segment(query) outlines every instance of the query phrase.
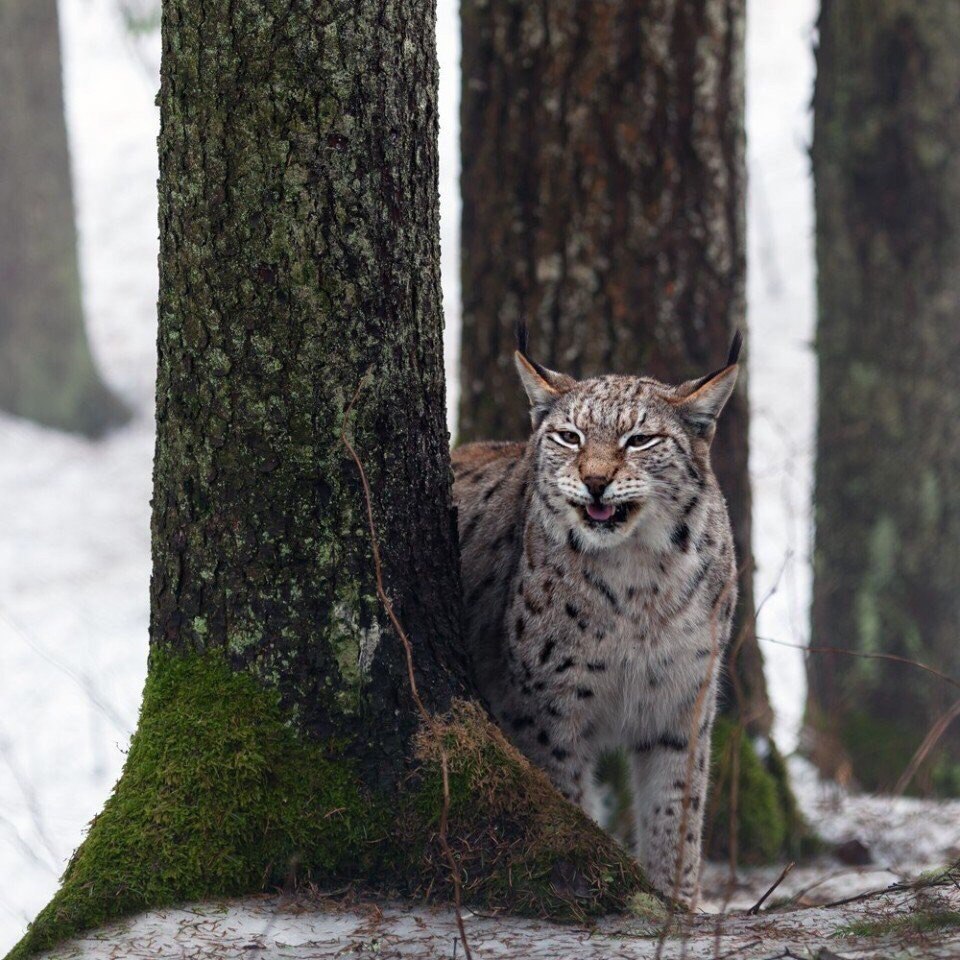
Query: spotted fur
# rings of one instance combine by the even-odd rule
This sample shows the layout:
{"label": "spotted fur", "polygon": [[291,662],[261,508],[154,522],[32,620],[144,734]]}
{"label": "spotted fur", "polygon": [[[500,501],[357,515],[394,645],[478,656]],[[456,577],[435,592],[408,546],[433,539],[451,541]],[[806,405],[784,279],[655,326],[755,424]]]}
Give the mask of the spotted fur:
{"label": "spotted fur", "polygon": [[469,644],[481,689],[500,724],[522,751],[546,772],[563,795],[596,816],[595,766],[601,753],[618,747],[628,754],[634,794],[635,854],[654,885],[688,903],[695,900],[718,671],[736,600],[736,568],[727,508],[710,466],[709,450],[717,417],[736,383],[738,342],[726,367],[708,377],[673,387],[645,377],[608,376],[577,382],[529,360],[522,340],[516,363],[531,403],[532,433],[527,443],[475,443],[455,451],[454,460]]}

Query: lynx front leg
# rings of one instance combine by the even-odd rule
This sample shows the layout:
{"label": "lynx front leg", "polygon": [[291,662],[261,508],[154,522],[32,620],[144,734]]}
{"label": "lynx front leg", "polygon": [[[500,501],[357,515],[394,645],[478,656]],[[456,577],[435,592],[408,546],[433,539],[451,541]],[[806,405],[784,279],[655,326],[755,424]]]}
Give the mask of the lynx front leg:
{"label": "lynx front leg", "polygon": [[708,729],[693,747],[693,763],[689,762],[691,746],[686,737],[662,737],[656,741],[637,744],[631,758],[633,780],[636,847],[634,853],[651,883],[663,893],[691,906],[698,895],[703,817],[708,779],[710,742]]}
{"label": "lynx front leg", "polygon": [[582,736],[581,724],[542,714],[543,723],[537,723],[522,715],[510,725],[513,740],[530,761],[543,770],[559,793],[570,802],[579,806],[593,819],[598,820],[602,806],[595,780],[595,759],[593,752]]}

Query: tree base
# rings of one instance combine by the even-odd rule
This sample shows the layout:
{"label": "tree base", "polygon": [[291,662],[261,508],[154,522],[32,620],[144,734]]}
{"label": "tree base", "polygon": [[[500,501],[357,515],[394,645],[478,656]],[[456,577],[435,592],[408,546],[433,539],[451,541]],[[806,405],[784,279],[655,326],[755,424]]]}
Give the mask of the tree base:
{"label": "tree base", "polygon": [[39,371],[34,374],[36,381],[27,385],[22,371],[19,384],[16,378],[8,379],[6,387],[0,387],[0,409],[47,427],[83,435],[92,439],[97,439],[128,422],[131,414],[124,402],[102,382],[91,367],[86,376],[78,375],[74,384],[67,381],[56,382],[56,377],[48,371]]}
{"label": "tree base", "polygon": [[368,890],[431,898],[450,898],[453,883],[437,837],[442,806],[441,745],[447,751],[450,771],[449,844],[459,861],[464,899],[473,905],[560,919],[578,919],[626,909],[633,895],[651,890],[633,859],[569,803],[503,737],[478,706],[457,702],[450,718],[419,732],[411,774],[392,797],[368,791],[339,743],[304,741],[283,713],[277,696],[249,675],[234,671],[219,654],[174,657],[154,652],[139,721],[120,781],[65,871],[61,888],[6,960],[19,960],[109,921],[147,909],[313,883],[351,883]]}
{"label": "tree base", "polygon": [[[816,851],[818,844],[800,813],[791,789],[785,762],[772,740],[765,741],[765,755],[761,757],[752,737],[728,717],[718,717],[713,728],[711,790],[704,844],[705,854],[714,860],[726,860],[734,852],[738,862],[751,865],[770,864],[784,857],[796,859]],[[735,832],[730,831],[732,818],[736,826]]]}

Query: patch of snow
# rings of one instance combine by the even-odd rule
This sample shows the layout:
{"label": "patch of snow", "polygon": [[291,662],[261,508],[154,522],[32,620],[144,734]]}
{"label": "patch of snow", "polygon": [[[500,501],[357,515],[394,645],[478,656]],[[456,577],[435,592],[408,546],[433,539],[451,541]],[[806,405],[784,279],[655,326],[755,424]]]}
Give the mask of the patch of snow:
{"label": "patch of snow", "polygon": [[911,797],[878,796],[850,793],[832,782],[822,780],[811,764],[797,756],[789,760],[791,777],[801,810],[810,823],[815,824],[824,842],[837,844],[857,839],[871,852],[874,862],[906,877],[960,859],[960,800],[934,802]]}
{"label": "patch of snow", "polygon": [[[45,956],[52,960],[114,960],[119,957],[190,958],[197,960],[238,960],[242,958],[300,960],[354,956],[430,960],[463,957],[453,911],[400,902],[345,902],[261,897],[148,913],[71,942]],[[863,940],[837,939],[845,926],[856,919],[905,916],[917,905],[917,893],[899,892],[841,908],[811,908],[749,916],[742,914],[719,918],[703,915],[676,922],[661,943],[658,926],[632,919],[603,920],[592,926],[561,925],[512,917],[491,917],[464,912],[466,933],[473,957],[538,960],[618,960],[737,958],[741,960],[790,956],[816,957],[820,948],[841,950],[845,958],[877,956],[877,948],[896,947],[898,957],[932,960],[958,956],[960,931],[956,928],[911,944],[908,937]],[[927,902],[945,910],[960,907],[960,892],[948,886],[926,896]]]}

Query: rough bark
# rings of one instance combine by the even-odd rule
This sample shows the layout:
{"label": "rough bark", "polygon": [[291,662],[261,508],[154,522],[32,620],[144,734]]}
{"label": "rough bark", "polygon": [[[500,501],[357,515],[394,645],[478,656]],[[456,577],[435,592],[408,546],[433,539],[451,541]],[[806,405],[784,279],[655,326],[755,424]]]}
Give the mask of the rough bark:
{"label": "rough bark", "polygon": [[0,0],[0,408],[46,425],[97,435],[127,418],[124,407],[100,380],[85,335],[77,251],[77,240],[64,109],[56,0]]}
{"label": "rough bark", "polygon": [[[160,141],[160,291],[150,664],[140,721],[120,783],[65,873],[64,886],[15,952],[18,957],[121,913],[169,903],[312,881],[442,896],[451,893],[451,868],[438,849],[443,753],[449,755],[449,844],[459,860],[467,900],[536,912],[597,913],[616,908],[646,885],[631,861],[509,747],[479,707],[461,699],[472,691],[461,658],[459,566],[444,408],[437,170],[437,71],[432,0],[375,0],[322,4],[276,0],[164,0]],[[378,598],[363,491],[340,434],[351,399],[362,384],[348,427],[370,482],[385,588],[412,644],[416,681],[431,722],[418,720],[400,642]]]}
{"label": "rough bark", "polygon": [[[513,325],[519,317],[530,321],[536,356],[547,365],[579,377],[607,373],[647,373],[673,383],[703,375],[722,363],[734,331],[745,329],[745,197],[743,49],[744,5],[740,0],[662,0],[619,4],[562,0],[546,5],[466,0],[463,4],[462,188],[463,196],[462,263],[463,319],[459,440],[520,438],[528,432],[528,416],[512,364]],[[754,627],[747,393],[743,378],[720,423],[714,446],[714,466],[729,505],[742,575],[736,635],[742,639],[725,705],[755,735],[768,735],[772,719]]]}
{"label": "rough bark", "polygon": [[[436,67],[429,4],[360,2],[349,15],[340,4],[323,5],[310,17],[304,4],[207,4],[170,0],[165,5],[160,148],[161,277],[151,636],[155,645],[180,651],[224,647],[233,663],[277,685],[305,732],[356,740],[373,775],[394,783],[416,718],[397,641],[378,600],[358,473],[339,439],[346,406],[368,371],[351,428],[372,487],[387,590],[416,648],[418,677],[427,706],[443,710],[461,686],[459,573],[445,429],[438,252]],[[376,738],[355,737],[360,724]]]}
{"label": "rough bark", "polygon": [[[818,74],[815,93],[813,161],[817,217],[819,405],[815,509],[816,527],[812,643],[870,653],[885,652],[923,661],[954,677],[959,676],[960,572],[960,329],[955,306],[960,298],[960,131],[955,118],[960,85],[960,8],[949,0],[915,4],[900,0],[823,1],[819,25]],[[920,671],[901,665],[819,652],[810,656],[808,717],[814,739],[813,754],[826,773],[852,778],[870,790],[894,786],[929,729],[957,700],[956,690]],[[960,729],[954,721],[913,780],[914,790],[960,792]]]}

